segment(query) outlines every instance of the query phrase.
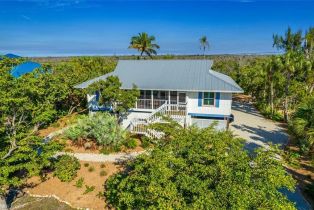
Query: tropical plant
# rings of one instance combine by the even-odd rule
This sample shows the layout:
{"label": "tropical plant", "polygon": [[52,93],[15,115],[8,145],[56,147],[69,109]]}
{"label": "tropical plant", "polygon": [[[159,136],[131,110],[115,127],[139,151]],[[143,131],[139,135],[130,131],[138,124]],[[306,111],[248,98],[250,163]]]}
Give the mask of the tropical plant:
{"label": "tropical plant", "polygon": [[82,177],[80,178],[76,181],[75,186],[78,188],[82,188],[84,183],[84,178]]}
{"label": "tropical plant", "polygon": [[95,140],[98,145],[105,146],[112,146],[121,144],[127,137],[126,131],[120,127],[115,116],[113,116],[108,113],[96,113],[92,115],[84,115],[78,120],[77,124],[73,126],[66,130],[65,135],[70,138],[75,142],[81,139],[86,139],[84,140],[90,139]]}
{"label": "tropical plant", "polygon": [[155,43],[155,37],[153,36],[149,36],[147,33],[143,32],[137,35],[132,37],[131,40],[129,48],[135,49],[139,51],[140,52],[140,56],[142,59],[143,54],[145,54],[151,58],[152,58],[153,55],[157,55],[157,53],[156,49],[158,49],[160,48],[158,44]]}
{"label": "tropical plant", "polygon": [[291,80],[291,76],[292,78],[296,72],[298,68],[302,68],[301,65],[303,64],[302,59],[302,52],[301,54],[302,46],[302,31],[299,31],[295,33],[293,33],[290,27],[286,30],[285,36],[274,35],[273,38],[273,46],[277,47],[277,49],[284,50],[285,54],[282,56],[283,70],[284,75],[286,75],[285,91],[284,112],[284,117],[286,122],[288,122],[289,118],[289,100]]}
{"label": "tropical plant", "polygon": [[208,50],[210,46],[208,40],[206,36],[202,36],[199,41],[200,41],[200,47],[203,51],[204,59],[205,57],[205,52],[207,48]]}
{"label": "tropical plant", "polygon": [[311,98],[306,98],[299,106],[292,119],[289,125],[295,136],[300,146],[301,150],[302,151],[306,153],[307,153],[314,150],[314,97],[309,97]]}
{"label": "tropical plant", "polygon": [[295,209],[294,205],[279,189],[285,189],[294,190],[295,182],[291,176],[287,174],[281,163],[273,157],[277,154],[272,150],[259,150],[251,157],[244,149],[240,139],[234,138],[230,132],[217,132],[213,128],[201,129],[193,128],[179,130],[168,144],[155,148],[148,154],[143,154],[127,165],[126,170],[110,177],[107,181],[105,193],[106,199],[111,206],[118,209]]}
{"label": "tropical plant", "polygon": [[63,182],[69,182],[73,180],[77,175],[77,171],[80,169],[80,165],[79,161],[76,157],[68,155],[61,155],[63,156],[59,156],[55,165],[55,167],[54,176],[55,176]]}
{"label": "tropical plant", "polygon": [[91,186],[85,185],[85,189],[86,188],[83,194],[84,195],[94,191],[95,187],[96,186]]}

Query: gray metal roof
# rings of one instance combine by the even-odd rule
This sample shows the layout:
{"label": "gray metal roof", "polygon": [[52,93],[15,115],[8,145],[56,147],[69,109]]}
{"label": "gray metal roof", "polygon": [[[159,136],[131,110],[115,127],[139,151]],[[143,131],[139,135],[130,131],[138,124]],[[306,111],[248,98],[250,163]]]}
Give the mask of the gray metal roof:
{"label": "gray metal roof", "polygon": [[211,60],[120,60],[117,65],[115,71],[105,75],[89,80],[81,84],[75,86],[75,88],[85,88],[97,81],[104,80],[109,76],[118,76],[122,84],[122,89],[131,89],[134,83],[140,90],[162,90],[185,91],[202,91],[240,93],[244,91],[237,85],[233,79],[226,75],[210,70],[213,63]]}

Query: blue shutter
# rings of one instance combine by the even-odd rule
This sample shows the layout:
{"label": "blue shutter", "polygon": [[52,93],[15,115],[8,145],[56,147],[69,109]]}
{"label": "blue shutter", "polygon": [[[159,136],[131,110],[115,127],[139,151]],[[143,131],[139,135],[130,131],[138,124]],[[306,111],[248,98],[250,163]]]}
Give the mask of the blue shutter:
{"label": "blue shutter", "polygon": [[219,107],[220,99],[220,93],[217,92],[215,95],[216,95],[215,100],[216,98],[215,103],[215,107]]}
{"label": "blue shutter", "polygon": [[99,102],[100,92],[98,91],[95,92],[96,97],[96,101]]}
{"label": "blue shutter", "polygon": [[203,93],[201,92],[199,92],[198,95],[198,106],[201,107],[202,105],[202,97]]}

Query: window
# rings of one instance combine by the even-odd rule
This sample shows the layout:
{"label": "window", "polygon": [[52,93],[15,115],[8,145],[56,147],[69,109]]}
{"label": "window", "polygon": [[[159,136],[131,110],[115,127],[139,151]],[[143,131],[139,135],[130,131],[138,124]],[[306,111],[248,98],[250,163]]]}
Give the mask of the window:
{"label": "window", "polygon": [[215,93],[209,92],[204,92],[203,103],[204,106],[214,106],[215,100]]}

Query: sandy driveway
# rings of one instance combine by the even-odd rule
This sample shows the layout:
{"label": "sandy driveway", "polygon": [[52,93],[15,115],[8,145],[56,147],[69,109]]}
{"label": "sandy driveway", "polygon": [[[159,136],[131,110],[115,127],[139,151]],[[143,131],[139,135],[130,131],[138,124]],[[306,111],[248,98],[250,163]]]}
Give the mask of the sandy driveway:
{"label": "sandy driveway", "polygon": [[[248,103],[233,102],[232,112],[236,121],[230,124],[230,130],[236,135],[246,140],[246,144],[245,146],[249,151],[253,151],[256,148],[262,146],[267,147],[267,143],[277,144],[283,147],[288,141],[289,137],[284,126],[284,124],[275,122],[264,118],[253,106]],[[302,210],[308,210],[312,209],[308,202],[305,200],[300,191],[298,187],[294,193],[284,191],[284,192],[290,200],[296,203],[297,209]]]}
{"label": "sandy driveway", "polygon": [[286,132],[286,129],[282,123],[278,123],[264,118],[255,108],[248,103],[243,103],[235,102],[233,103],[232,112],[235,117],[235,121],[230,125],[230,129],[238,136],[243,138],[247,140],[246,148],[250,150],[254,150],[256,148],[260,146],[267,146],[266,143],[270,143],[274,144],[283,145],[287,143],[289,137]]}

